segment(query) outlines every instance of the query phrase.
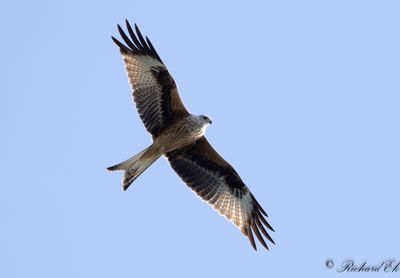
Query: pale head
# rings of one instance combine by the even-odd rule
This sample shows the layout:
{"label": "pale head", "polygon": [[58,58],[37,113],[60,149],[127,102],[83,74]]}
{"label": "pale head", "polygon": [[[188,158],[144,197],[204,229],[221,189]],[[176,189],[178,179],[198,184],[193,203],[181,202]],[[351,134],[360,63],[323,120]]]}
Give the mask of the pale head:
{"label": "pale head", "polygon": [[211,124],[212,124],[212,122],[211,118],[205,115],[197,115],[199,116],[194,116],[195,120],[196,121],[200,128],[200,136],[203,136],[205,132],[207,127]]}
{"label": "pale head", "polygon": [[200,120],[201,120],[201,122],[205,123],[203,124],[207,126],[211,124],[212,124],[212,119],[209,117],[205,115],[200,115],[196,117]]}

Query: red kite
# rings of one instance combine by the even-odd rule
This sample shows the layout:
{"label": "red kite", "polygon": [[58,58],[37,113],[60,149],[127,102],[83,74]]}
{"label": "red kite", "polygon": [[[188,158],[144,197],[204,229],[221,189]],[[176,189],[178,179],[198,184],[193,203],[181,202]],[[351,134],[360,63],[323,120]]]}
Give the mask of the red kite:
{"label": "red kite", "polygon": [[210,118],[204,115],[197,116],[190,114],[181,101],[175,81],[168,71],[149,39],[143,37],[135,23],[135,33],[127,20],[126,23],[128,36],[118,24],[118,30],[125,44],[112,37],[113,41],[119,46],[125,65],[129,80],[133,90],[133,98],[140,116],[147,130],[153,136],[153,143],[147,148],[131,158],[119,164],[109,167],[109,171],[120,170],[124,171],[123,186],[124,190],[155,161],[163,155],[167,157],[172,167],[182,179],[196,194],[229,220],[233,222],[249,240],[252,246],[256,250],[253,232],[264,247],[268,248],[263,236],[271,242],[275,243],[265,228],[274,231],[264,217],[267,215],[233,167],[217,153],[204,136],[206,129],[212,122]]}

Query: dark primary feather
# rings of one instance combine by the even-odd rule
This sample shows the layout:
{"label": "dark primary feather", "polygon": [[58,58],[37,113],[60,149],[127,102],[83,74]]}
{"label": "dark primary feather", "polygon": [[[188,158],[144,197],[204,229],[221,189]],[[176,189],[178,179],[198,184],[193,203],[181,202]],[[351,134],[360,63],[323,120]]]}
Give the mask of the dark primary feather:
{"label": "dark primary feather", "polygon": [[146,36],[146,41],[143,37],[139,29],[135,23],[136,35],[127,19],[126,19],[126,24],[130,39],[126,34],[120,25],[117,25],[119,33],[124,41],[128,47],[127,47],[115,38],[112,36],[113,41],[119,46],[122,52],[126,53],[131,53],[137,55],[148,55],[156,59],[160,62],[163,63],[161,59],[155,49],[152,45],[150,40]]}
{"label": "dark primary feather", "polygon": [[113,36],[111,37],[115,44],[116,43],[120,48],[121,52],[126,53],[130,53],[128,52],[133,51],[127,47],[119,41],[114,37]]}
{"label": "dark primary feather", "polygon": [[257,249],[253,236],[252,231],[250,227],[251,226],[247,226],[247,235],[252,246],[256,251]]}
{"label": "dark primary feather", "polygon": [[[240,178],[232,166],[223,160],[219,161],[212,158],[218,157],[213,155],[215,151],[203,136],[196,142],[184,148],[171,152],[166,155],[172,167],[187,185],[201,198],[240,228],[243,234],[247,236],[254,249],[256,249],[253,232],[264,247],[269,249],[262,235],[271,242],[274,242],[266,230],[263,225],[272,231],[274,231],[264,217],[265,212]],[[241,207],[239,215],[242,213],[244,217],[238,217],[238,211],[237,207]]]}
{"label": "dark primary feather", "polygon": [[140,50],[143,51],[143,47],[137,38],[130,25],[129,22],[126,22],[127,28],[131,38],[132,38],[134,43],[136,44],[135,49],[138,49],[138,46]]}
{"label": "dark primary feather", "polygon": [[[135,23],[135,29],[141,44],[143,47],[144,52],[149,55],[151,52],[149,47],[143,37],[137,25]],[[129,26],[129,22],[127,20],[127,26]]]}

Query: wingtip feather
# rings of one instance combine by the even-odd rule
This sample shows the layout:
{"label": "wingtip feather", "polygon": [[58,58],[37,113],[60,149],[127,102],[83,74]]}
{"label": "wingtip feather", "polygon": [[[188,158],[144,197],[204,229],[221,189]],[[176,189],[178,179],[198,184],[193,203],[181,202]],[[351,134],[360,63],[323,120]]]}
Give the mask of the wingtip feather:
{"label": "wingtip feather", "polygon": [[247,235],[251,244],[255,251],[257,251],[257,249],[254,239],[250,226],[250,224],[247,228]]}
{"label": "wingtip feather", "polygon": [[119,47],[121,52],[124,53],[128,53],[130,51],[129,48],[128,48],[117,39],[115,37],[111,36],[111,37],[115,44]]}
{"label": "wingtip feather", "polygon": [[122,25],[117,24],[117,28],[119,33],[126,45],[125,45],[118,40],[112,37],[113,41],[118,45],[123,55],[124,54],[130,53],[133,54],[144,55],[148,55],[154,58],[163,63],[160,57],[151,43],[147,36],[145,37],[142,35],[137,24],[134,23],[135,32],[133,29],[127,18],[125,20],[126,25],[130,38],[126,34],[121,26]]}
{"label": "wingtip feather", "polygon": [[116,165],[115,165],[105,168],[109,171],[113,171],[117,170],[117,168],[118,164]]}
{"label": "wingtip feather", "polygon": [[251,227],[255,234],[258,239],[263,246],[268,250],[269,250],[269,249],[266,243],[260,233],[260,232],[257,227],[254,221],[255,220],[251,220]]}

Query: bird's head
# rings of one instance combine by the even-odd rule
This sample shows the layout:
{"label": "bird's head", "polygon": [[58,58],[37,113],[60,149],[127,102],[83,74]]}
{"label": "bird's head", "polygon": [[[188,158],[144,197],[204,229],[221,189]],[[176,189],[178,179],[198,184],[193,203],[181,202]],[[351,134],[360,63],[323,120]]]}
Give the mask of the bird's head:
{"label": "bird's head", "polygon": [[212,124],[212,122],[211,118],[205,115],[201,115],[197,117],[206,125]]}

